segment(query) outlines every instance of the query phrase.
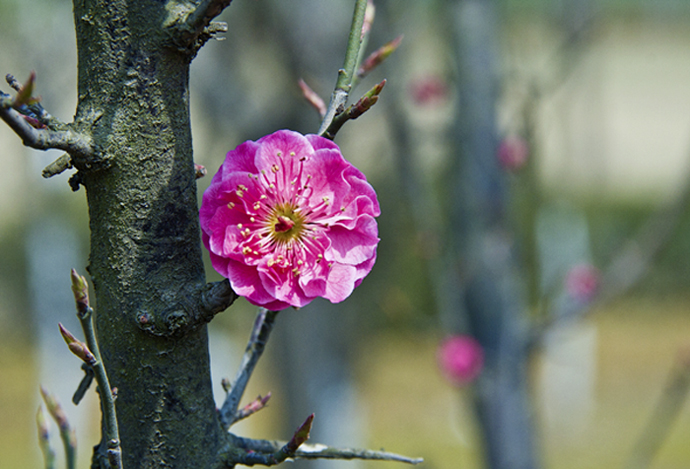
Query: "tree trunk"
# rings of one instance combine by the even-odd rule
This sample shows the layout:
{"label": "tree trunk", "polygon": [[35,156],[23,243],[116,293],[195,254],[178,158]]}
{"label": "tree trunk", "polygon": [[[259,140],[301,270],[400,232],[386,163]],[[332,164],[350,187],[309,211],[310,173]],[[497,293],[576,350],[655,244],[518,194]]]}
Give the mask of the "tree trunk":
{"label": "tree trunk", "polygon": [[460,160],[454,184],[452,235],[459,258],[459,276],[462,280],[463,300],[457,309],[468,316],[471,332],[482,345],[485,353],[484,368],[476,384],[476,406],[484,442],[487,467],[494,469],[533,469],[539,467],[535,451],[527,379],[527,338],[526,309],[512,248],[513,239],[507,216],[507,196],[501,168],[498,163],[495,107],[498,88],[497,61],[496,20],[493,2],[486,0],[458,0],[452,6],[453,28],[457,36],[456,42],[459,73],[459,117],[456,135]]}
{"label": "tree trunk", "polygon": [[77,122],[92,135],[99,159],[95,161],[74,161],[87,192],[91,234],[91,250],[88,270],[93,281],[97,303],[96,323],[102,355],[112,386],[117,389],[117,411],[125,468],[210,467],[221,442],[222,429],[217,418],[211,388],[206,325],[196,321],[201,314],[200,292],[205,282],[200,246],[196,192],[189,114],[188,73],[192,54],[173,48],[164,25],[169,17],[165,3],[153,1],[112,1],[74,0],[79,66]]}

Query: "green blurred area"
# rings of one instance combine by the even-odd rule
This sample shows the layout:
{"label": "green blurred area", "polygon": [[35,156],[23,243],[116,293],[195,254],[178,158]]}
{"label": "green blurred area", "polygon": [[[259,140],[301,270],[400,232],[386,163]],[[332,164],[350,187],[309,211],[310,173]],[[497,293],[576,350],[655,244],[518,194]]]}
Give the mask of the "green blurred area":
{"label": "green blurred area", "polygon": [[[690,351],[690,331],[689,298],[678,296],[665,299],[626,298],[596,313],[587,323],[598,330],[595,406],[587,425],[575,436],[541,426],[540,442],[545,456],[545,467],[556,469],[602,469],[621,466],[626,461],[663,389],[670,369],[680,350]],[[397,449],[413,456],[424,455],[424,468],[480,468],[478,444],[468,389],[457,390],[444,381],[434,364],[438,335],[430,331],[382,332],[358,351],[356,363],[356,386],[369,415],[366,441],[371,448]],[[0,422],[0,468],[38,467],[38,452],[33,415],[37,382],[30,344],[5,336],[0,342]],[[686,467],[690,457],[690,407],[685,406],[664,443],[653,467],[657,469],[678,469]],[[250,431],[275,436],[271,427],[280,416],[280,397],[253,419],[257,419]],[[248,396],[252,396],[255,389],[275,389],[276,384],[265,370],[258,378],[259,384],[250,389]],[[540,359],[532,363],[536,388],[539,384]],[[366,467],[393,467],[394,463],[369,463]],[[79,445],[89,446],[95,442],[83,441]],[[535,405],[538,415],[541,408],[536,400]],[[72,404],[65,403],[68,415]]]}

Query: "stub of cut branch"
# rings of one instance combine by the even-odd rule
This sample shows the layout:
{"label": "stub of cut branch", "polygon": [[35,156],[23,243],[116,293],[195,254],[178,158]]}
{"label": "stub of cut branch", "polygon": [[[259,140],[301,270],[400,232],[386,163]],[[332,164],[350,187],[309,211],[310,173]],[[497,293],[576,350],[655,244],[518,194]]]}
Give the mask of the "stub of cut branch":
{"label": "stub of cut branch", "polygon": [[209,283],[202,287],[201,300],[201,316],[203,321],[208,322],[217,314],[227,309],[239,297],[236,292],[232,289],[228,279],[221,280],[223,281]]}
{"label": "stub of cut branch", "polygon": [[72,162],[71,157],[67,152],[45,167],[42,172],[42,177],[46,178],[50,178],[56,175],[60,174],[66,170],[72,168]]}

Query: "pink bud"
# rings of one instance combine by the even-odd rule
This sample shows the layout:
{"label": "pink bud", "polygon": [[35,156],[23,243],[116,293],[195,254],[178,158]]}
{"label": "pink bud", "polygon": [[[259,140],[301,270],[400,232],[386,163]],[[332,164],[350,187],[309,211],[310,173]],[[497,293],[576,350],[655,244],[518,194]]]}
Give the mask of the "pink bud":
{"label": "pink bud", "polygon": [[568,294],[577,299],[583,301],[590,301],[596,293],[598,289],[600,281],[600,275],[598,270],[594,267],[588,264],[581,264],[573,267],[567,274],[565,281],[565,287]]}
{"label": "pink bud", "polygon": [[468,384],[474,380],[480,372],[483,366],[484,359],[482,347],[474,338],[464,335],[457,335],[446,339],[439,347],[437,354],[439,365],[445,377],[454,385],[461,386]]}
{"label": "pink bud", "polygon": [[498,150],[498,158],[501,165],[504,169],[511,171],[516,171],[522,168],[527,161],[529,154],[529,149],[527,143],[522,138],[515,136],[507,136],[500,144]]}

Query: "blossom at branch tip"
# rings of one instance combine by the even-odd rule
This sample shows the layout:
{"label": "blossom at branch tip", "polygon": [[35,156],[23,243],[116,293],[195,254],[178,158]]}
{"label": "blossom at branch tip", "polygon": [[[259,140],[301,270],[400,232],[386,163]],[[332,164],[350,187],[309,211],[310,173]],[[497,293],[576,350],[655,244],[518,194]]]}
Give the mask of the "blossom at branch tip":
{"label": "blossom at branch tip", "polygon": [[335,303],[345,300],[373,268],[379,238],[375,217],[381,213],[375,192],[362,173],[344,159],[337,145],[328,139],[315,135],[304,135],[288,130],[281,130],[255,141],[247,141],[228,153],[203,196],[200,214],[203,243],[209,251],[213,268],[229,280],[234,291],[256,305],[275,311],[290,307],[303,307],[317,297],[323,297]]}

